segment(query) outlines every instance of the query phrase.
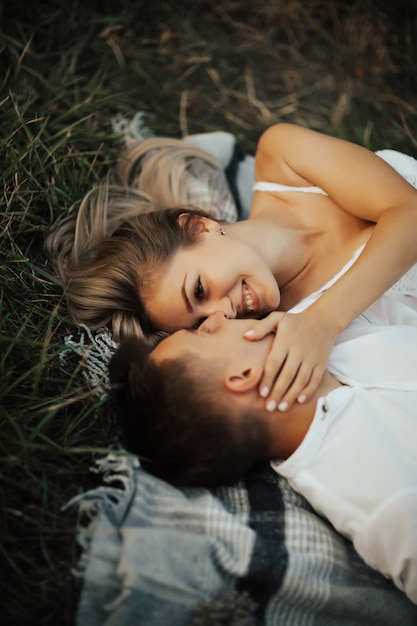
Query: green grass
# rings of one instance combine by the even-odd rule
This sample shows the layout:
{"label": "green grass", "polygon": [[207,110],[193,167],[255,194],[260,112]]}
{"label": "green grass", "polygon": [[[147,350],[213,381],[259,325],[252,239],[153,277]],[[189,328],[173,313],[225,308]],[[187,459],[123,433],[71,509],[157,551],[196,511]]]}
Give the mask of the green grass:
{"label": "green grass", "polygon": [[75,540],[76,513],[60,509],[73,496],[95,484],[89,472],[93,451],[106,447],[113,431],[110,409],[87,388],[75,355],[62,367],[59,356],[64,346],[64,337],[76,331],[67,316],[61,289],[44,254],[43,243],[48,229],[112,166],[121,146],[111,131],[111,117],[117,113],[131,115],[140,109],[150,114],[149,123],[155,133],[173,136],[218,129],[234,132],[244,152],[253,152],[260,132],[275,121],[292,121],[361,143],[373,149],[391,147],[417,156],[417,11],[415,2],[337,2],[333,0],[279,2],[275,0],[188,0],[75,2],[18,0],[0,4],[0,141],[2,172],[2,193],[0,203],[0,494],[2,578],[0,624],[72,624],[78,594],[70,573],[79,555]]}

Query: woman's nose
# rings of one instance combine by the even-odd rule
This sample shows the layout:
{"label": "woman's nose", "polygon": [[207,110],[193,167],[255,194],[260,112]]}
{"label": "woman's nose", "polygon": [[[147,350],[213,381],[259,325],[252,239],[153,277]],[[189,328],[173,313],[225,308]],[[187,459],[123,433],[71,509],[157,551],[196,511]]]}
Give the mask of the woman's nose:
{"label": "woman's nose", "polygon": [[213,300],[207,303],[206,310],[204,311],[206,316],[208,317],[214,313],[218,312],[222,312],[228,319],[232,319],[236,318],[236,311],[229,296],[226,296],[218,300]]}
{"label": "woman's nose", "polygon": [[198,330],[203,332],[210,333],[216,332],[220,327],[227,321],[228,317],[224,312],[219,310],[212,313],[208,316],[200,326]]}

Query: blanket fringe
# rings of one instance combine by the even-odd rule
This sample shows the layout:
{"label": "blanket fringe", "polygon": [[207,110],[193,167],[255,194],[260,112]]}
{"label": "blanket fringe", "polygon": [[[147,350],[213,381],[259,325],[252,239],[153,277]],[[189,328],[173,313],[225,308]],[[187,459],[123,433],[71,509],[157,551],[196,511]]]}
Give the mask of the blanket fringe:
{"label": "blanket fringe", "polygon": [[104,399],[108,396],[109,390],[108,366],[111,358],[119,346],[113,339],[110,330],[104,327],[94,332],[85,325],[79,325],[78,330],[78,339],[71,335],[65,337],[65,347],[60,356],[61,364],[65,365],[67,356],[71,353],[74,353],[81,357],[83,361],[82,373],[94,392],[100,399]]}
{"label": "blanket fringe", "polygon": [[122,114],[118,114],[111,119],[113,133],[121,139],[126,146],[149,137],[153,136],[153,132],[147,127],[146,122],[154,117],[152,114],[140,111],[129,118]]}
{"label": "blanket fringe", "polygon": [[117,517],[117,513],[125,510],[125,500],[130,498],[134,488],[135,482],[133,478],[134,471],[140,464],[136,457],[124,454],[108,453],[107,455],[95,459],[94,464],[90,469],[93,473],[101,475],[102,482],[106,483],[88,491],[79,494],[63,505],[62,512],[77,506],[78,510],[78,519],[76,527],[77,542],[82,552],[77,564],[72,570],[74,577],[78,579],[84,578],[89,558],[90,548],[93,538],[95,529],[98,525],[101,511],[105,509],[107,514],[110,518]]}

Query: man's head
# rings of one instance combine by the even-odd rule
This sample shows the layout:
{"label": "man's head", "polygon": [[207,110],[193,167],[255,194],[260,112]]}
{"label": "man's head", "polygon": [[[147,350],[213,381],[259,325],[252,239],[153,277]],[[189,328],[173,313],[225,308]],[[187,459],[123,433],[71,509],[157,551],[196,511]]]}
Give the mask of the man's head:
{"label": "man's head", "polygon": [[242,335],[252,324],[251,320],[227,320],[221,313],[210,316],[196,331],[178,331],[161,342],[151,353],[141,340],[132,340],[122,345],[110,363],[110,377],[118,409],[119,421],[126,438],[127,448],[138,454],[144,467],[161,478],[178,485],[214,485],[236,480],[257,464],[270,458],[271,446],[270,428],[257,391],[266,355],[271,345],[272,337],[256,342],[248,342]]}

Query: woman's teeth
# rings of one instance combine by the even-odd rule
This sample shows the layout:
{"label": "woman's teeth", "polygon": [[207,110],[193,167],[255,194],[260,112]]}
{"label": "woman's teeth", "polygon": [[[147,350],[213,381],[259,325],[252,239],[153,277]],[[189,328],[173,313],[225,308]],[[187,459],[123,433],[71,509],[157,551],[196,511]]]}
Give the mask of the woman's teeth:
{"label": "woman's teeth", "polygon": [[254,305],[253,300],[249,292],[248,287],[244,283],[243,290],[246,308],[246,312],[249,313],[249,312],[253,312],[254,308]]}

